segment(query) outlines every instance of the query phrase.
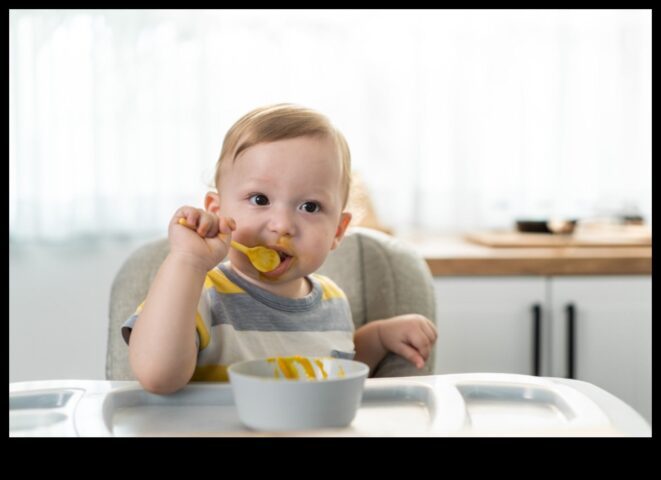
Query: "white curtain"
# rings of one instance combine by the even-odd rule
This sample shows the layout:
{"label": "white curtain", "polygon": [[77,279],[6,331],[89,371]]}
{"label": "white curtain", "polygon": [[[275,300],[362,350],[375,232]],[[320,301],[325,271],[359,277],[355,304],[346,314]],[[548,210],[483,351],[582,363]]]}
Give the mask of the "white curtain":
{"label": "white curtain", "polygon": [[181,203],[201,206],[225,132],[237,118],[256,106],[277,102],[301,103],[324,112],[347,135],[356,169],[366,182],[382,222],[399,230],[418,228],[446,232],[510,226],[516,217],[558,215],[578,217],[635,212],[651,220],[651,11],[534,11],[233,11],[11,10],[10,21],[10,235],[13,240],[63,240],[84,236],[134,236],[166,232],[167,220]]}

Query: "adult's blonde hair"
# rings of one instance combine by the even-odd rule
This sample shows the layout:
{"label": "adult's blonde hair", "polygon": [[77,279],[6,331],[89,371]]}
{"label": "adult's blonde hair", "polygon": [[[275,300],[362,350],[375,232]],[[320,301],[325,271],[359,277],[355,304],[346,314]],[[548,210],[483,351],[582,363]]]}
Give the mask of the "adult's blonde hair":
{"label": "adult's blonde hair", "polygon": [[351,180],[351,161],[349,147],[342,133],[333,126],[327,117],[311,109],[296,105],[284,103],[256,108],[242,117],[230,128],[225,137],[219,158],[216,165],[215,176],[215,184],[219,189],[220,172],[222,163],[228,161],[234,162],[240,153],[250,147],[263,142],[269,142],[306,136],[315,136],[329,138],[335,143],[341,164],[343,209],[347,205]]}

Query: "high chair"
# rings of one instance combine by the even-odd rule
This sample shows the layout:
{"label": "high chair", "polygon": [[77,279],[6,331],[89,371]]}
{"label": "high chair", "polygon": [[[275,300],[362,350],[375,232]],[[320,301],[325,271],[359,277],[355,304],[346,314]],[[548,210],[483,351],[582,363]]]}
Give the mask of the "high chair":
{"label": "high chair", "polygon": [[[362,227],[351,227],[336,250],[331,252],[319,272],[331,278],[345,291],[350,304],[354,323],[357,328],[370,321],[389,318],[399,314],[416,313],[424,315],[435,323],[435,302],[431,272],[423,258],[410,247],[396,238],[379,231]],[[106,378],[110,380],[134,380],[128,360],[128,348],[121,336],[120,327],[145,298],[152,280],[169,250],[168,239],[162,239],[144,245],[131,254],[117,273],[112,285],[110,299],[108,340],[106,364]],[[433,373],[434,357],[433,352],[423,368],[419,369],[400,356],[389,353],[374,370],[372,377],[383,377],[428,375]]]}

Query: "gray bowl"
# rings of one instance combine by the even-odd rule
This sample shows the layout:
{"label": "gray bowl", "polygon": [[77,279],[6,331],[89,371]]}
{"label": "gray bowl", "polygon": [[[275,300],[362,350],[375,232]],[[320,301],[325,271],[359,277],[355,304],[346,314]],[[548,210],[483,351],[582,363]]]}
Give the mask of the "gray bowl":
{"label": "gray bowl", "polygon": [[356,361],[326,357],[308,357],[311,361],[319,360],[328,374],[327,379],[309,380],[303,376],[299,379],[276,378],[277,366],[267,359],[250,360],[232,364],[228,371],[239,418],[244,425],[255,430],[277,431],[345,427],[351,423],[361,402],[364,383],[369,371],[368,365]]}

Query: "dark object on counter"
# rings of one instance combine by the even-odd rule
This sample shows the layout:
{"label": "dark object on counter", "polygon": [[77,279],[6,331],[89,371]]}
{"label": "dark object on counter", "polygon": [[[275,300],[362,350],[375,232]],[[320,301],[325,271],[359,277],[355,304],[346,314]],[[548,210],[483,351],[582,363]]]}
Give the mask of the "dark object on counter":
{"label": "dark object on counter", "polygon": [[548,222],[545,220],[517,220],[516,223],[517,231],[527,233],[552,233],[548,226]]}
{"label": "dark object on counter", "polygon": [[573,219],[569,220],[548,220],[544,219],[540,220],[530,220],[526,219],[524,220],[517,220],[516,225],[517,231],[524,233],[567,234],[572,233],[576,227],[577,220]]}
{"label": "dark object on counter", "polygon": [[642,216],[636,215],[625,215],[621,217],[621,219],[622,223],[626,225],[643,225],[645,224],[644,219]]}

